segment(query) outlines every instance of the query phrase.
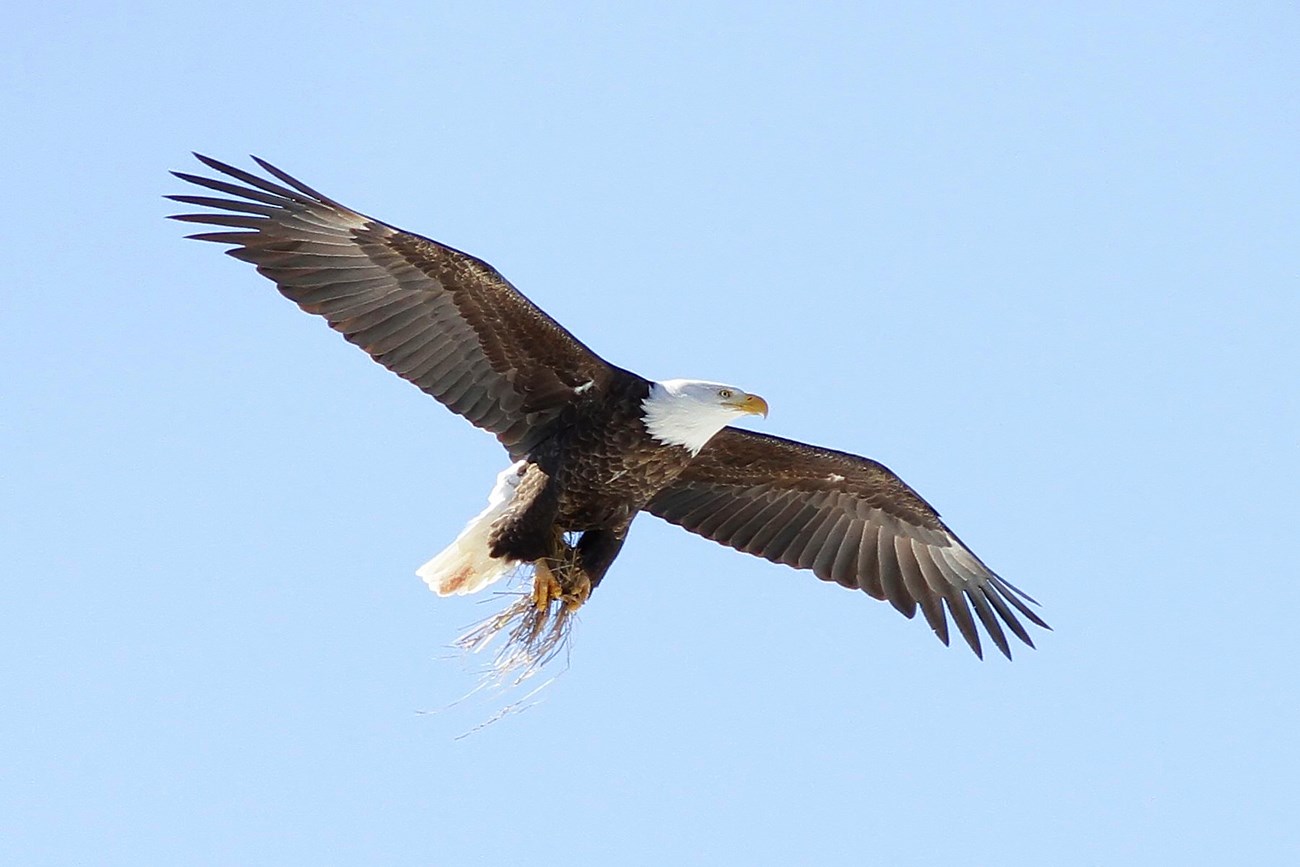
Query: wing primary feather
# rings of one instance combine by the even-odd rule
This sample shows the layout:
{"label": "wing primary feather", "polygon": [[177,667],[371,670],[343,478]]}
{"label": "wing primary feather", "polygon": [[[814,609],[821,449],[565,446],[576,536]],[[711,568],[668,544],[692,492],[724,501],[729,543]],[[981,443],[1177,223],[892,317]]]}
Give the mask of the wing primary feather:
{"label": "wing primary feather", "polygon": [[202,154],[195,153],[194,156],[210,168],[232,177],[260,190],[304,204],[312,204],[314,198],[309,195],[305,196],[300,193],[270,182],[251,173]]}
{"label": "wing primary feather", "polygon": [[390,319],[369,328],[363,333],[358,334],[359,344],[363,346],[366,352],[378,358],[427,332],[428,323],[423,311],[419,309],[400,311]]}
{"label": "wing primary feather", "polygon": [[[788,558],[793,553],[792,544],[809,522],[816,518],[817,509],[806,502],[794,500],[787,509],[772,518],[761,532],[761,545],[753,553],[775,562],[797,565],[797,556],[795,563],[790,563]],[[756,536],[756,545],[760,542],[759,536]]]}
{"label": "wing primary feather", "polygon": [[419,315],[411,316],[403,324],[392,323],[384,337],[366,345],[365,350],[386,366],[392,369],[391,360],[397,359],[399,352],[413,344],[417,346],[423,345],[427,337],[428,322],[427,317],[418,311]]}
{"label": "wing primary feather", "polygon": [[261,248],[264,259],[263,265],[271,267],[307,267],[359,258],[354,245],[350,239],[336,232],[310,234],[304,233],[302,238],[294,240],[291,245],[278,249],[264,244]]}
{"label": "wing primary feather", "polygon": [[[998,584],[1015,595],[1034,605],[1039,605],[1038,601],[1014,585],[994,573],[993,575]],[[1050,629],[1045,623],[1040,623],[1044,627]]]}
{"label": "wing primary feather", "polygon": [[[367,278],[374,272],[360,257],[308,255],[286,250],[270,249],[264,237],[261,242],[249,245],[250,261],[258,267],[259,272],[275,281],[281,293],[295,302],[302,298],[312,298],[319,301],[348,297],[349,293],[338,291],[338,286]],[[366,296],[377,300],[385,295],[390,296],[400,291],[390,278],[377,289],[367,291]]]}
{"label": "wing primary feather", "polygon": [[339,263],[336,268],[258,266],[265,273],[273,273],[277,279],[281,293],[296,303],[314,304],[320,307],[321,314],[334,321],[359,315],[366,310],[374,308],[403,295],[410,295],[390,283],[385,286],[360,292],[337,291],[336,287],[362,277],[366,270],[364,266]]}
{"label": "wing primary feather", "polygon": [[955,585],[946,579],[942,571],[935,562],[931,547],[916,539],[910,541],[911,552],[930,590],[946,604],[948,611],[963,637],[977,656],[982,659],[983,655],[978,632],[971,614],[965,602],[960,585]]}
{"label": "wing primary feather", "polygon": [[848,525],[831,568],[830,577],[834,582],[850,589],[859,589],[858,570],[858,559],[862,534],[865,528],[865,522],[860,519],[852,519]]}
{"label": "wing primary feather", "polygon": [[[164,198],[181,203],[204,207],[255,214],[270,217],[275,215],[280,209],[272,206],[245,201],[202,196],[182,195],[166,195]],[[179,219],[173,215],[172,219]]]}
{"label": "wing primary feather", "polygon": [[775,504],[769,499],[765,497],[759,497],[741,507],[719,526],[715,532],[720,539],[725,539],[726,544],[735,548],[742,548],[749,538],[745,531],[756,521],[762,520],[765,512]]}
{"label": "wing primary feather", "polygon": [[965,595],[959,590],[954,590],[950,593],[945,595],[944,599],[949,613],[956,624],[959,631],[977,657],[984,659],[978,630],[966,601]]}
{"label": "wing primary feather", "polygon": [[406,329],[406,339],[399,343],[394,343],[383,350],[381,355],[376,356],[376,360],[385,367],[395,371],[399,367],[408,369],[425,356],[422,351],[437,347],[437,342],[429,337],[428,322],[417,321]]}
{"label": "wing primary feather", "polygon": [[269,224],[268,218],[261,216],[215,213],[200,213],[198,214],[189,214],[171,215],[171,219],[182,222],[241,228],[258,229]]}
{"label": "wing primary feather", "polygon": [[418,339],[414,339],[385,353],[383,357],[379,359],[382,364],[404,378],[410,378],[417,369],[431,358],[441,347],[425,335],[421,334]]}
{"label": "wing primary feather", "polygon": [[400,316],[418,315],[423,307],[422,300],[407,293],[394,292],[378,298],[362,312],[354,312],[339,320],[339,325],[346,327],[348,331],[359,335],[374,327],[382,325]]}
{"label": "wing primary feather", "polygon": [[1023,642],[1031,647],[1035,646],[1026,630],[1003,600],[995,587],[986,584],[987,591],[985,595],[988,601],[996,611],[1008,628]]}
{"label": "wing primary feather", "polygon": [[916,600],[908,595],[900,569],[894,543],[894,536],[882,527],[878,537],[878,544],[877,548],[881,582],[886,597],[897,610],[910,620],[915,614]]}
{"label": "wing primary feather", "polygon": [[276,195],[245,187],[215,178],[211,178],[182,172],[171,172],[175,177],[189,183],[216,191],[245,198],[281,208],[287,207],[293,200],[281,195]]}
{"label": "wing primary feather", "polygon": [[674,496],[669,506],[662,510],[663,517],[681,526],[693,529],[691,519],[704,510],[713,508],[713,502],[721,496],[720,492],[710,487],[703,487],[696,489],[688,489],[682,494]]}
{"label": "wing primary feather", "polygon": [[838,515],[833,512],[824,515],[807,538],[800,552],[798,563],[799,568],[812,569],[815,561],[821,550],[828,534],[834,525]]}
{"label": "wing primary feather", "polygon": [[757,544],[758,536],[774,518],[789,507],[789,501],[783,497],[775,497],[767,501],[767,504],[732,534],[732,547],[742,551],[747,551],[753,554],[755,547],[763,547]]}
{"label": "wing primary feather", "polygon": [[467,418],[471,417],[470,411],[480,400],[484,391],[482,381],[475,380],[463,389],[454,401],[449,402],[448,406],[456,412]]}
{"label": "wing primary feather", "polygon": [[977,615],[1000,652],[1008,659],[1013,659],[1008,641],[981,588],[972,588],[967,594],[975,609]]}
{"label": "wing primary feather", "polygon": [[869,522],[864,529],[860,544],[858,562],[858,583],[860,588],[869,595],[878,600],[887,600],[887,595],[882,584],[878,550],[881,527]]}
{"label": "wing primary feather", "polygon": [[729,500],[716,504],[694,524],[692,529],[699,534],[716,541],[721,541],[717,535],[716,530],[721,524],[734,514],[737,508],[743,508],[746,503]]}
{"label": "wing primary feather", "polygon": [[833,524],[829,529],[813,562],[812,568],[815,575],[824,580],[833,580],[831,576],[831,569],[833,565],[848,524],[851,520],[847,514],[842,513],[835,516]]}
{"label": "wing primary feather", "polygon": [[912,540],[897,535],[894,539],[894,547],[900,571],[903,577],[904,585],[911,597],[919,603],[922,613],[936,635],[946,645],[950,644],[947,623],[941,602],[927,584],[912,549]]}
{"label": "wing primary feather", "polygon": [[467,342],[447,341],[447,353],[439,358],[435,363],[428,365],[426,370],[422,372],[421,381],[426,382],[432,387],[436,384],[440,387],[445,382],[447,377],[456,373],[467,363],[466,359],[470,351]]}
{"label": "wing primary feather", "polygon": [[405,293],[391,291],[382,295],[351,300],[346,304],[333,309],[327,308],[326,316],[332,328],[353,335],[388,316],[396,305],[410,305],[413,301],[418,304],[418,299],[412,299]]}
{"label": "wing primary feather", "polygon": [[783,563],[789,565],[798,565],[798,544],[798,538],[816,518],[818,511],[812,503],[797,503],[798,511],[793,513],[773,534],[759,554],[775,563]]}
{"label": "wing primary feather", "polygon": [[[187,235],[186,239],[234,245],[241,247],[245,245],[248,240],[258,238],[259,232],[214,232],[212,233],[202,233]],[[236,249],[225,251],[231,255],[237,255],[241,250]]]}
{"label": "wing primary feather", "polygon": [[463,411],[464,416],[472,423],[479,424],[498,404],[491,394],[485,391],[471,404],[467,405]]}
{"label": "wing primary feather", "polygon": [[1027,632],[1012,611],[1003,601],[996,586],[992,582],[992,573],[986,571],[974,572],[975,565],[985,569],[958,541],[952,547],[937,549],[949,568],[963,577],[962,584],[969,593],[980,592],[1015,635],[1024,642],[1033,646]]}
{"label": "wing primary feather", "polygon": [[406,372],[403,376],[423,388],[429,387],[437,378],[431,376],[434,370],[460,351],[460,345],[450,340],[446,343],[431,340],[424,349],[402,359],[401,363]]}
{"label": "wing primary feather", "polygon": [[954,563],[950,561],[949,556],[950,547],[941,547],[929,545],[930,559],[942,574],[944,581],[956,588],[961,589],[974,586],[978,583],[973,576],[961,569]]}
{"label": "wing primary feather", "polygon": [[457,371],[455,376],[441,390],[441,400],[453,409],[469,390],[476,386],[476,373],[471,367]]}
{"label": "wing primary feather", "polygon": [[265,170],[281,181],[298,191],[310,197],[333,207],[348,209],[281,170],[270,163],[255,155],[249,156]]}
{"label": "wing primary feather", "polygon": [[1007,600],[1024,616],[1032,622],[1041,627],[1050,630],[1050,626],[1043,621],[1037,614],[1020,600],[1021,593],[994,574],[990,574],[989,582],[1000,591]]}
{"label": "wing primary feather", "polygon": [[[808,568],[816,552],[809,553],[810,541],[827,522],[827,517],[822,508],[825,504],[824,495],[819,493],[806,498],[803,505],[802,517],[791,521],[789,538],[783,543],[779,562],[798,568]],[[809,559],[804,561],[805,553]],[[772,557],[765,552],[764,556]],[[787,533],[781,533],[783,538]]]}

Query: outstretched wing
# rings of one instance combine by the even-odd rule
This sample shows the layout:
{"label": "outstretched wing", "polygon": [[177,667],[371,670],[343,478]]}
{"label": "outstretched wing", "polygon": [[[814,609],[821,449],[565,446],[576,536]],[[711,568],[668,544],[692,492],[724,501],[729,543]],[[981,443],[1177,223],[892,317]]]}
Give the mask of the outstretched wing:
{"label": "outstretched wing", "polygon": [[306,312],[318,314],[376,361],[499,438],[516,459],[526,453],[560,411],[579,394],[601,391],[623,371],[606,363],[521,294],[490,265],[464,253],[358,213],[318,193],[263,160],[253,158],[281,184],[197,154],[203,164],[235,181],[176,172],[176,177],[232,198],[185,195],[169,196],[176,201],[213,209],[209,212],[177,215],[174,219],[238,230],[200,233],[191,238],[233,245],[228,254],[253,264]]}
{"label": "outstretched wing", "polygon": [[1025,604],[1035,602],[991,571],[943,524],[935,510],[885,466],[865,458],[758,433],[728,427],[711,440],[675,482],[655,496],[646,510],[670,522],[732,548],[797,568],[813,570],[816,576],[891,602],[905,617],[912,618],[918,605],[937,636],[947,645],[949,639],[945,607],[970,647],[982,658],[980,639],[971,608],[1003,655],[1011,656],[1002,623],[1031,648],[1033,643],[1016,614],[1046,629],[1046,624]]}

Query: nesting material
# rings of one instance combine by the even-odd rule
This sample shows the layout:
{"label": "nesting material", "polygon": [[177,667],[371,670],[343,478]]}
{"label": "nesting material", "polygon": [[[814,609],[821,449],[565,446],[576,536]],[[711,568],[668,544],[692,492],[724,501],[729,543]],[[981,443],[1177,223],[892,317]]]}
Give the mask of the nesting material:
{"label": "nesting material", "polygon": [[[566,667],[571,634],[577,619],[576,613],[590,595],[590,583],[577,561],[577,552],[570,546],[562,543],[557,546],[559,556],[519,566],[517,574],[526,578],[531,576],[531,592],[514,591],[507,594],[516,598],[505,609],[476,625],[456,640],[455,646],[464,653],[478,653],[495,646],[492,662],[485,672],[485,679],[496,686],[508,688],[520,685],[541,671],[558,656],[564,654]],[[505,636],[499,644],[498,636]]]}

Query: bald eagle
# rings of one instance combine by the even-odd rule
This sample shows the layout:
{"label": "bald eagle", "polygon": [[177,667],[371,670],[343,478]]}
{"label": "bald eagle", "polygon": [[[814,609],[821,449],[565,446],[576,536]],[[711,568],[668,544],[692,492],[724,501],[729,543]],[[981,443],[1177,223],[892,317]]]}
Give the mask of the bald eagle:
{"label": "bald eagle", "polygon": [[919,608],[933,632],[947,645],[950,617],[973,652],[983,657],[977,620],[1003,655],[1012,656],[1003,626],[1027,645],[1034,646],[1020,618],[1047,627],[1028,605],[1035,601],[995,574],[951,532],[931,506],[887,468],[868,458],[728,426],[737,418],[769,411],[763,398],[731,385],[692,379],[652,381],[604,361],[525,297],[489,264],[453,248],[369,217],[326,197],[261,159],[253,158],[274,180],[195,154],[216,176],[174,173],[178,178],[221,195],[175,195],[167,198],[210,210],[173,216],[178,220],[223,228],[188,237],[231,246],[227,253],[252,264],[302,310],[317,315],[384,366],[498,438],[513,463],[498,476],[486,509],[469,523],[451,545],[417,572],[440,595],[473,593],[521,567],[532,569],[533,585],[504,619],[490,625],[489,634],[520,614],[511,636],[528,647],[588,600],[618,555],[636,516],[644,511],[734,549],[799,569],[888,602],[909,619]]}

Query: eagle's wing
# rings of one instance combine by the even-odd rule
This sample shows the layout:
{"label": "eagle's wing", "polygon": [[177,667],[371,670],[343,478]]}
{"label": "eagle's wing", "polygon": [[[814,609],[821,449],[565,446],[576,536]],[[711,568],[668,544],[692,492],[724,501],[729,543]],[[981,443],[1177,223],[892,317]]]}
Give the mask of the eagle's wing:
{"label": "eagle's wing", "polygon": [[201,233],[189,237],[235,246],[228,254],[253,264],[306,312],[318,314],[376,361],[499,438],[515,458],[522,456],[568,403],[592,389],[598,393],[623,371],[608,364],[522,295],[489,264],[447,246],[362,215],[318,193],[263,160],[253,158],[282,185],[196,153],[206,166],[239,182],[176,172],[178,178],[233,198],[179,195],[170,199],[215,210],[211,212],[177,215],[174,219],[238,230]]}
{"label": "eagle's wing", "polygon": [[971,607],[1002,654],[1011,655],[1001,622],[1026,644],[1034,646],[1016,613],[1043,627],[1047,626],[1025,603],[1034,601],[996,575],[945,526],[935,510],[885,466],[865,458],[754,432],[726,428],[712,439],[678,478],[653,498],[646,510],[672,523],[738,550],[798,568],[811,569],[816,576],[891,602],[905,616],[912,618],[918,605],[935,633],[947,645],[948,629],[944,604],[970,647],[983,657]]}

